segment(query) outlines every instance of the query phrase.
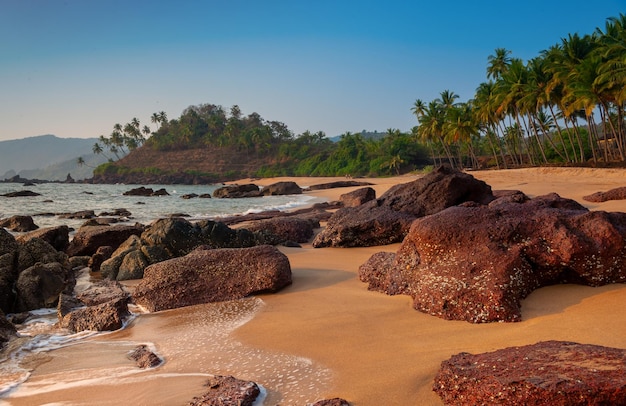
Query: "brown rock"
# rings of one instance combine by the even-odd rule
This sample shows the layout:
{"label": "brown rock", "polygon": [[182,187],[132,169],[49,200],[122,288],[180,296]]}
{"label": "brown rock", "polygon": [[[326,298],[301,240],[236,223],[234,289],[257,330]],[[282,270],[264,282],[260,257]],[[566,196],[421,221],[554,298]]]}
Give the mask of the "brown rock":
{"label": "brown rock", "polygon": [[333,398],[331,399],[326,399],[318,401],[312,404],[311,406],[349,406],[350,404],[346,400],[339,398]]}
{"label": "brown rock", "polygon": [[216,189],[213,193],[213,198],[235,198],[256,197],[263,196],[258,186],[254,184],[250,184],[238,185],[234,184],[232,185],[227,185],[223,187]]}
{"label": "brown rock", "polygon": [[267,186],[262,189],[262,193],[264,196],[287,195],[302,194],[302,189],[295,182],[289,181],[279,182],[271,184]]}
{"label": "brown rock", "polygon": [[17,336],[17,332],[15,327],[6,317],[2,310],[0,310],[0,351],[5,343],[11,339]]}
{"label": "brown rock", "polygon": [[447,405],[568,405],[626,405],[626,350],[571,342],[548,341],[526,346],[507,348],[488,353],[476,354],[460,353],[443,362],[434,382],[433,389]]}
{"label": "brown rock", "polygon": [[340,200],[344,207],[354,207],[359,206],[369,201],[376,199],[376,193],[374,189],[370,187],[364,187],[366,188],[361,188],[348,193],[343,194],[340,196]]}
{"label": "brown rock", "polygon": [[626,213],[591,212],[574,201],[552,194],[521,202],[498,199],[488,206],[468,205],[452,207],[438,213],[415,220],[409,233],[396,253],[377,253],[358,269],[360,279],[369,284],[369,289],[387,293],[412,295],[415,309],[443,318],[473,322],[516,321],[521,320],[520,301],[538,287],[560,283],[577,283],[592,286],[626,282]]}
{"label": "brown rock", "polygon": [[164,361],[160,358],[145,345],[139,345],[128,354],[128,358],[136,362],[137,367],[144,369],[147,368],[152,368],[158,366]]}
{"label": "brown rock", "polygon": [[108,302],[114,302],[119,300],[128,298],[129,294],[119,282],[106,279],[105,280],[101,280],[94,283],[85,290],[77,295],[77,299],[88,306],[93,306]]}
{"label": "brown rock", "polygon": [[1,195],[0,196],[9,197],[33,197],[40,196],[41,194],[27,190],[22,190],[24,191],[19,191],[6,193]]}
{"label": "brown rock", "polygon": [[97,249],[102,246],[110,246],[115,249],[122,243],[132,235],[139,235],[144,231],[144,226],[138,224],[136,225],[97,226],[83,227],[79,228],[66,251],[69,256],[88,255],[90,256],[96,253]]}
{"label": "brown rock", "polygon": [[38,263],[50,263],[57,262],[61,264],[68,264],[68,258],[66,254],[62,252],[58,252],[55,248],[45,241],[38,238],[32,238],[22,242],[23,241],[18,242],[18,260],[17,267],[19,272]]}
{"label": "brown rock", "polygon": [[124,319],[129,315],[128,306],[128,297],[119,299],[92,306],[77,309],[65,315],[61,321],[61,326],[73,332],[86,331],[84,330],[95,331],[113,331],[122,328]]}
{"label": "brown rock", "polygon": [[41,308],[54,307],[58,304],[59,295],[66,287],[69,276],[69,271],[64,266],[57,262],[43,264],[38,261],[36,264],[26,269],[20,273],[15,287],[17,294],[17,299],[16,312],[22,312]]}
{"label": "brown rock", "polygon": [[198,249],[183,257],[172,259],[151,265],[144,270],[144,277],[136,287],[133,296],[135,303],[144,306],[150,311],[157,311],[204,303],[237,299],[261,292],[276,292],[291,283],[291,269],[287,257],[272,246],[265,245],[248,248],[234,249]]}
{"label": "brown rock", "polygon": [[620,188],[615,188],[605,192],[597,192],[587,196],[584,196],[583,199],[590,202],[599,203],[611,200],[622,200],[626,199],[626,187],[618,187]]}
{"label": "brown rock", "polygon": [[209,389],[206,393],[199,397],[195,397],[192,401],[187,404],[190,406],[217,406],[221,405],[244,406],[252,406],[254,402],[261,392],[257,384],[251,381],[246,381],[240,380],[231,376],[220,376],[216,375],[208,380],[206,385]]}
{"label": "brown rock", "polygon": [[38,238],[47,242],[58,251],[65,251],[69,244],[69,227],[65,225],[50,227],[43,228],[20,235],[16,237],[17,241],[25,242],[33,238]]}
{"label": "brown rock", "polygon": [[408,232],[413,219],[436,213],[446,208],[466,202],[473,202],[485,205],[494,199],[491,189],[485,182],[477,180],[473,176],[443,166],[438,168],[424,177],[411,182],[394,186],[380,197],[357,207],[349,207],[337,210],[328,221],[326,228],[318,234],[313,242],[313,247],[349,247],[382,245],[400,242]]}
{"label": "brown rock", "polygon": [[110,258],[112,253],[115,251],[112,246],[100,246],[96,251],[90,258],[88,265],[92,272],[99,272],[101,266],[103,262]]}
{"label": "brown rock", "polygon": [[303,243],[309,241],[313,235],[314,229],[319,227],[319,223],[295,217],[278,217],[276,218],[256,221],[246,226],[248,230],[259,233],[264,233],[266,243],[272,245],[277,245],[287,241],[294,241],[299,243]]}
{"label": "brown rock", "polygon": [[366,182],[350,180],[345,181],[339,181],[320,184],[312,185],[307,189],[312,190],[322,190],[334,188],[350,187],[361,186],[369,186],[373,184]]}
{"label": "brown rock", "polygon": [[8,228],[10,230],[16,232],[27,232],[35,230],[39,228],[34,222],[31,216],[16,215],[5,219],[0,219],[0,227]]}

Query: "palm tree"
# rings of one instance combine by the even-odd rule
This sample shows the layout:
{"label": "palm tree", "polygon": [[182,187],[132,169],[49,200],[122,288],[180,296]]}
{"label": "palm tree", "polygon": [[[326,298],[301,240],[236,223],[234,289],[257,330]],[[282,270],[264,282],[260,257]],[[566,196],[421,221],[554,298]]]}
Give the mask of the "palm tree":
{"label": "palm tree", "polygon": [[510,57],[511,51],[507,50],[504,48],[495,48],[495,55],[488,56],[487,79],[499,79],[508,69],[513,59]]}

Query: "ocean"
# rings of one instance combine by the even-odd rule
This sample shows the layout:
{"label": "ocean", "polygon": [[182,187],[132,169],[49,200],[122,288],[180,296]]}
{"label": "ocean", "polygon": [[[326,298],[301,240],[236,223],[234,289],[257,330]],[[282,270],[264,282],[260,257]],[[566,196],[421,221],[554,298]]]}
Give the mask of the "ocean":
{"label": "ocean", "polygon": [[[258,368],[273,370],[272,376],[279,376],[283,395],[291,393],[292,399],[282,397],[282,404],[298,404],[315,399],[327,383],[329,371],[314,365],[307,359],[249,349],[229,337],[231,332],[251,319],[264,305],[261,298],[249,298],[238,301],[203,305],[156,314],[149,314],[132,306],[133,315],[124,329],[114,332],[86,332],[71,334],[57,326],[56,309],[40,309],[19,331],[20,336],[0,358],[0,405],[45,404],[81,405],[86,404],[120,404],[118,399],[109,392],[113,386],[133,383],[149,387],[151,381],[170,388],[172,399],[162,394],[156,395],[139,392],[136,399],[126,399],[125,404],[182,404],[203,392],[201,382],[212,374],[258,374]],[[42,228],[64,224],[76,229],[86,220],[62,218],[59,214],[90,210],[98,214],[124,208],[132,214],[124,221],[148,224],[156,219],[184,213],[190,221],[272,210],[288,210],[311,205],[317,198],[305,194],[236,199],[197,198],[183,199],[186,194],[210,194],[221,185],[143,185],[156,190],[164,188],[170,195],[154,197],[126,196],[122,194],[138,185],[108,185],[47,183],[30,186],[12,183],[0,183],[0,195],[28,189],[41,195],[32,197],[0,197],[0,219],[20,214],[32,216],[35,224]],[[139,344],[147,345],[165,358],[164,365],[147,371],[136,368],[123,355]],[[90,273],[85,268],[78,279],[77,290],[90,284]],[[90,391],[90,396],[67,399],[67,393],[76,393],[75,389]],[[198,328],[181,331],[174,326],[182,321]],[[196,392],[189,392],[189,380],[198,381]],[[133,389],[121,389],[126,396],[136,396]],[[206,360],[206,365],[198,367],[200,360]],[[153,403],[156,396],[163,402]],[[132,327],[141,323],[142,329]],[[95,388],[103,388],[100,394]]]}
{"label": "ocean", "polygon": [[58,213],[72,213],[85,210],[93,210],[96,215],[122,208],[132,212],[128,221],[148,224],[155,219],[169,216],[173,214],[186,214],[190,221],[205,219],[218,219],[222,217],[271,210],[287,210],[305,206],[311,204],[315,198],[305,195],[270,196],[253,198],[233,199],[199,198],[185,199],[181,197],[188,194],[210,194],[223,185],[142,185],[153,190],[165,189],[169,196],[124,196],[123,193],[139,186],[137,185],[73,184],[57,183],[46,183],[30,186],[13,183],[0,183],[0,196],[7,193],[28,190],[41,195],[32,197],[0,197],[0,218],[7,218],[16,215],[30,215],[38,227],[48,227],[64,224],[74,228],[80,227],[84,220],[59,218]]}

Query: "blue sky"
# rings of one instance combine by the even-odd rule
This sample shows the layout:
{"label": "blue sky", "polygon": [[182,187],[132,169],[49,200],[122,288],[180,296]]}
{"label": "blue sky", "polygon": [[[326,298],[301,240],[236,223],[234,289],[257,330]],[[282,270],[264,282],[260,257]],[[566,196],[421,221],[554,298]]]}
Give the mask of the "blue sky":
{"label": "blue sky", "polygon": [[149,126],[151,113],[165,111],[170,119],[178,117],[187,106],[200,104],[239,105],[244,114],[259,113],[264,119],[284,122],[296,134],[321,130],[331,137],[349,131],[399,129],[407,131],[417,123],[409,110],[416,99],[433,100],[442,90],[450,89],[467,101],[480,82],[484,81],[487,58],[499,46],[510,50],[517,57],[527,60],[571,33],[587,34],[604,25],[606,18],[626,12],[626,0],[586,2],[582,1],[451,1],[233,0],[180,1],[140,0],[0,0],[0,141],[51,133],[61,137],[96,137],[110,134],[114,123],[125,123],[136,117]]}

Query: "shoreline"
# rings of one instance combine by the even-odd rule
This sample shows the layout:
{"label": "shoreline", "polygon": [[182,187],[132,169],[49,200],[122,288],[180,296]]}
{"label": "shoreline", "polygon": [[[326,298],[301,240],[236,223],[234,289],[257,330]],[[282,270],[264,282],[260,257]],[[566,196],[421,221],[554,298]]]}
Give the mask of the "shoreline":
{"label": "shoreline", "polygon": [[[85,367],[82,362],[105,366],[127,366],[123,348],[99,356],[91,345],[103,342],[101,349],[126,342],[154,342],[159,353],[166,358],[163,367],[133,375],[133,383],[122,384],[121,380],[100,381],[96,384],[59,385],[45,394],[5,399],[15,406],[58,401],[73,404],[117,404],[121,398],[136,404],[180,404],[201,393],[206,374],[227,374],[257,382],[269,390],[265,405],[300,405],[324,398],[343,397],[353,406],[389,404],[441,405],[441,400],[432,390],[433,379],[442,361],[459,352],[477,353],[548,340],[559,340],[626,348],[626,315],[618,311],[626,301],[626,285],[608,285],[596,288],[576,285],[549,286],[536,290],[522,301],[522,322],[475,324],[440,319],[414,310],[409,296],[391,296],[367,290],[367,285],[358,280],[357,268],[376,252],[397,250],[399,244],[362,248],[312,248],[309,242],[301,248],[279,247],[288,257],[292,268],[293,284],[277,293],[257,296],[263,303],[246,323],[239,325],[226,337],[210,338],[209,331],[221,305],[211,304],[141,315],[128,328],[87,340],[82,344],[47,353],[42,364],[35,368],[30,386],[54,377],[55,369],[75,358],[73,368]],[[473,171],[469,173],[491,185],[493,190],[518,189],[532,197],[553,192],[576,201],[593,210],[626,211],[626,201],[592,203],[582,200],[582,196],[626,185],[626,170],[578,168],[529,168],[494,171]],[[372,183],[378,197],[391,186],[416,180],[417,174],[390,178],[356,178]],[[290,178],[253,179],[259,186],[292,179],[302,187],[346,178]],[[305,194],[333,201],[356,187],[310,191]],[[235,351],[219,355],[223,348],[210,349],[210,344],[222,340]],[[238,314],[236,307],[225,313],[229,317]]]}

